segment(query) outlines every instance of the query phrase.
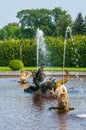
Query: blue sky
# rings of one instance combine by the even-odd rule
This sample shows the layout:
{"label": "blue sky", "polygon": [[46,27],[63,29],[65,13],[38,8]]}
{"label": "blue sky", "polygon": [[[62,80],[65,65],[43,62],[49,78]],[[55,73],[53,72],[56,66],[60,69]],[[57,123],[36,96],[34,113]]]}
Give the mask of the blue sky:
{"label": "blue sky", "polygon": [[17,22],[19,20],[16,17],[18,11],[20,11],[24,9],[29,9],[44,8],[52,9],[56,7],[61,7],[63,11],[64,10],[65,10],[73,17],[71,18],[75,19],[78,13],[81,12],[82,12],[83,17],[86,16],[86,0],[80,0],[82,1],[78,0],[2,0],[0,3],[0,28],[1,28],[9,23],[13,22]]}

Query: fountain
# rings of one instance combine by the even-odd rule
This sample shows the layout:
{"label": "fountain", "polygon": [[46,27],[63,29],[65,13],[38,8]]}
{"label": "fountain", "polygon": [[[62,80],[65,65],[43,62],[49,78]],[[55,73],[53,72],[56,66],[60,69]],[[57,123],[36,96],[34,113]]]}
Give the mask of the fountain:
{"label": "fountain", "polygon": [[64,48],[63,61],[63,69],[64,71],[65,63],[65,59],[66,47],[68,35],[69,32],[72,42],[73,42],[72,31],[70,27],[68,26],[66,29],[65,37],[64,44]]}
{"label": "fountain", "polygon": [[22,62],[22,45],[20,43],[20,59]]}
{"label": "fountain", "polygon": [[[27,88],[24,89],[25,92],[35,92],[39,90],[41,94],[47,94],[47,90],[49,90],[49,93],[53,88],[52,97],[53,95],[57,97],[58,97],[57,89],[59,88],[57,87],[60,87],[59,91],[60,91],[59,93],[62,93],[59,95],[60,96],[59,100],[56,98],[58,102],[60,102],[59,108],[63,110],[63,111],[67,111],[70,110],[69,103],[67,90],[65,86],[63,88],[62,84],[67,83],[65,82],[69,81],[69,73],[66,69],[65,71],[66,73],[66,77],[65,79],[63,74],[63,79],[58,81],[50,80],[46,81],[46,79],[44,82],[44,76],[45,78],[43,71],[44,71],[43,68],[45,67],[41,66],[37,71],[37,72],[32,74],[33,78],[33,83],[34,83],[33,87],[32,85]],[[39,61],[41,64],[42,64],[43,59],[42,58],[43,56],[46,52],[46,48],[45,43],[44,34],[42,30],[37,29],[36,37],[37,41],[37,69],[39,65]],[[68,26],[66,30],[66,32],[64,44],[64,51],[63,66],[63,70],[64,72],[65,62],[65,58],[66,46],[66,42],[68,34],[69,33],[71,37],[71,38],[73,42],[73,39],[71,33],[72,32],[70,27]],[[42,60],[41,63],[40,61],[40,57],[41,59]],[[72,109],[74,109],[73,106]],[[61,94],[63,93],[65,94]],[[64,102],[63,100],[64,98]],[[64,96],[65,95],[67,96]],[[57,108],[58,110],[58,107]]]}
{"label": "fountain", "polygon": [[[75,42],[74,41],[72,33],[72,29],[68,26],[66,29],[65,37],[64,44],[64,49],[63,62],[63,82],[64,80],[64,72],[65,62],[66,48],[67,41],[68,35],[71,39],[72,43],[72,49],[71,47],[72,51],[73,55],[72,54],[73,58],[73,62],[76,68],[77,67],[78,67],[79,56],[77,46]],[[80,98],[81,100],[82,96],[83,94],[84,96],[84,91],[81,84],[80,85],[79,79],[80,81],[83,80],[79,78],[78,72],[75,73],[77,84],[76,85],[78,88],[77,92],[78,94],[78,98]],[[81,114],[77,114],[76,117],[82,118],[86,118],[86,114],[84,112],[83,115],[81,111]],[[82,100],[79,102],[81,103],[84,108],[85,106],[84,101]],[[77,90],[72,91],[74,92]]]}
{"label": "fountain", "polygon": [[[76,130],[85,130],[86,128],[86,102],[85,104],[86,98],[86,81],[84,77],[81,81],[77,81],[76,78],[70,79],[70,80],[67,84],[68,92],[69,90],[70,99],[70,103],[74,105],[75,109],[74,111],[71,111],[67,113],[62,114],[58,114],[56,110],[52,112],[53,111],[48,110],[49,107],[54,106],[55,106],[56,102],[55,100],[47,98],[46,96],[46,98],[39,94],[28,94],[23,92],[23,89],[27,86],[22,86],[17,82],[19,78],[15,78],[11,77],[12,78],[0,78],[0,120],[1,124],[0,125],[1,130],[10,130],[8,129],[14,130],[18,130],[22,129],[26,130],[28,129],[33,130],[37,129],[38,130],[46,130],[46,128],[52,130],[74,130],[76,127]],[[77,85],[78,82],[80,82],[80,84],[83,89],[83,93],[81,94]],[[32,79],[28,79],[29,81],[28,85],[30,85],[32,83]],[[76,88],[72,89],[69,87],[73,86]],[[79,98],[78,94],[82,95]],[[58,80],[59,80],[58,76],[57,79]],[[84,105],[83,107],[83,103],[84,101]]]}
{"label": "fountain", "polygon": [[[75,63],[75,67],[78,67],[78,62],[79,56],[78,51],[76,47],[76,43],[75,45],[72,33],[72,29],[70,27],[69,25],[66,29],[64,43],[64,48],[63,61],[63,81],[64,79],[64,74],[65,62],[66,58],[65,60],[66,50],[67,39],[70,37],[72,42],[72,49],[71,47],[72,51],[73,55],[72,54],[73,60],[74,65]],[[77,76],[78,78],[78,73]]]}
{"label": "fountain", "polygon": [[22,57],[22,53],[23,51],[22,52],[23,47],[22,49],[23,40],[22,38],[20,42],[19,53],[19,58],[22,62],[23,58]]}
{"label": "fountain", "polygon": [[[51,107],[51,104],[53,107],[56,103],[56,101],[46,97],[46,98],[39,94],[28,94],[23,92],[24,89],[31,85],[32,85],[32,78],[29,78],[27,84],[22,84],[22,85],[18,83],[19,78],[17,77],[6,78],[2,77],[1,79],[0,77],[0,126],[1,130],[10,130],[8,129],[17,130],[23,129],[26,130],[28,129],[33,130],[44,130],[48,129],[53,130],[75,130],[73,129],[80,130],[85,130],[86,128],[86,102],[85,104],[86,98],[86,81],[84,77],[83,78],[81,81],[79,78],[81,77],[78,77],[78,81],[75,77],[70,79],[68,83],[67,84],[68,91],[70,96],[70,104],[73,104],[75,108],[75,110],[67,113],[62,114],[58,114],[57,111],[52,112],[47,109]],[[38,62],[39,56],[39,49],[37,54],[38,56],[37,62],[37,66],[39,66],[39,60]],[[66,48],[66,38],[64,46],[65,44],[64,54],[65,54]],[[53,75],[53,78],[56,78],[57,82],[59,79],[59,77],[55,77]],[[80,84],[80,87],[83,89],[82,93],[81,90],[79,88],[78,84]],[[63,65],[63,69],[65,66],[65,60],[64,61]],[[68,31],[70,30],[69,26],[66,31]],[[65,57],[64,55],[64,59],[66,58]],[[43,34],[42,31],[41,34]]]}
{"label": "fountain", "polygon": [[44,35],[43,31],[38,28],[36,32],[36,36],[37,48],[37,68],[41,65],[45,65],[46,63],[46,59],[47,53],[45,41]]}

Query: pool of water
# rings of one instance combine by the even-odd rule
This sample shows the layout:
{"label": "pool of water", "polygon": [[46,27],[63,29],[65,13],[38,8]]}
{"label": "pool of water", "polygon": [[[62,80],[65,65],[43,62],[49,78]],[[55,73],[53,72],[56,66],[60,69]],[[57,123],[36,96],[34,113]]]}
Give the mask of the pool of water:
{"label": "pool of water", "polygon": [[[66,83],[67,88],[69,93],[70,100],[69,104],[71,105],[69,106],[74,106],[75,109],[70,111],[67,113],[60,114],[58,113],[56,112],[58,111],[52,110],[47,109],[52,106],[56,106],[56,104],[57,104],[55,99],[43,97],[39,95],[35,94],[26,93],[22,90],[27,86],[21,86],[18,82],[19,79],[17,78],[0,78],[0,130],[86,130],[86,82],[85,78],[80,78],[82,79],[76,78],[72,79]],[[30,79],[29,82],[31,83]]]}

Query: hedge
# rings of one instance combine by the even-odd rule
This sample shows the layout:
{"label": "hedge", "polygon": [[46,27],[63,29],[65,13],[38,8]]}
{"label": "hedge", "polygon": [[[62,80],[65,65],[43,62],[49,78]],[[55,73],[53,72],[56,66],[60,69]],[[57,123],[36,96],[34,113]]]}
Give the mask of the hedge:
{"label": "hedge", "polygon": [[[28,39],[24,40],[16,39],[5,39],[4,41],[0,41],[0,66],[8,66],[9,62],[14,59],[17,59],[22,60],[25,66],[36,66],[37,64],[37,59],[36,40],[34,39]],[[72,41],[69,37],[69,39],[67,39],[66,49],[65,60],[65,66],[68,67],[86,67],[86,36],[77,35],[73,37],[73,43]],[[64,38],[62,37],[45,37],[45,41],[47,50],[46,56],[44,59],[44,54],[41,55],[39,61],[41,60],[44,65],[47,66],[62,66],[63,64],[64,45]],[[73,44],[74,42],[74,46]]]}

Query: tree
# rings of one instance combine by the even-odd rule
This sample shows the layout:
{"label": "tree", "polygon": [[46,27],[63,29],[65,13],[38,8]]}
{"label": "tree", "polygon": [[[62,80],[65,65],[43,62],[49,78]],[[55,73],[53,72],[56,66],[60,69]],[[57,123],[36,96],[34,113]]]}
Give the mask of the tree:
{"label": "tree", "polygon": [[82,35],[86,34],[85,30],[86,32],[85,26],[85,22],[81,12],[80,12],[76,18],[74,22],[73,29],[73,33],[75,34]]}
{"label": "tree", "polygon": [[72,29],[72,21],[70,15],[69,15],[65,13],[61,15],[57,21],[57,26],[56,24],[57,28],[57,35],[60,36],[60,35],[64,37],[65,35],[66,29],[69,25]]}
{"label": "tree", "polygon": [[9,23],[9,24],[5,26],[1,29],[0,30],[0,38],[1,40],[11,38],[20,38],[21,36],[20,37],[21,34],[19,25],[16,23]]}
{"label": "tree", "polygon": [[55,8],[53,11],[54,23],[55,21],[56,29],[56,35],[59,36],[60,35],[64,37],[65,35],[65,31],[68,25],[69,26],[71,27],[72,25],[72,20],[70,15],[65,11],[60,8]]}
{"label": "tree", "polygon": [[45,36],[57,36],[62,35],[60,36],[65,36],[65,31],[67,26],[71,26],[72,24],[71,16],[65,11],[64,11],[60,8],[56,8],[52,10],[46,9],[36,9],[26,10],[22,10],[18,12],[16,17],[20,20],[19,21],[18,23],[10,23],[2,28],[1,30],[0,28],[0,38],[1,40],[9,38],[15,38],[13,39],[19,38],[19,39],[23,38],[21,39],[26,39],[35,37],[35,35],[37,28],[39,28],[44,31]]}
{"label": "tree", "polygon": [[61,8],[56,8],[52,10],[46,9],[37,9],[27,10],[23,10],[17,13],[17,18],[19,18],[19,22],[22,28],[23,28],[24,34],[25,34],[26,29],[30,31],[27,32],[29,32],[28,36],[34,36],[34,32],[35,32],[37,28],[39,28],[43,30],[45,35],[50,36],[56,36],[61,34],[63,37],[65,32],[64,29],[65,31],[66,27],[70,25],[72,21],[71,22],[71,18],[69,14],[68,15],[66,11],[62,11]]}
{"label": "tree", "polygon": [[29,37],[31,33],[31,36],[34,36],[34,33],[38,27],[39,28],[42,29],[46,35],[51,35],[52,29],[54,27],[52,21],[52,11],[47,9],[34,9],[30,10],[23,10],[17,13],[17,18],[19,18],[19,22],[22,28],[23,28],[23,32],[24,31],[28,30],[29,34]]}
{"label": "tree", "polygon": [[84,35],[86,35],[86,15],[85,17],[85,21],[84,19],[85,23],[85,26]]}

